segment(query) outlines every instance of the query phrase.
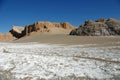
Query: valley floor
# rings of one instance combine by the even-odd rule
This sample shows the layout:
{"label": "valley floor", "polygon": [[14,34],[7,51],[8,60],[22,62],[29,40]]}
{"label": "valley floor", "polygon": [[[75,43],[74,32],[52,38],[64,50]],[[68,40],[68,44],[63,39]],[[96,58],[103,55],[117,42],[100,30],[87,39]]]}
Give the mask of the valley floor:
{"label": "valley floor", "polygon": [[[68,45],[50,44],[42,44],[37,42],[19,43],[0,43],[0,80],[107,80],[120,80],[120,44],[119,40],[114,42],[110,44],[114,44],[115,45],[107,46],[100,46],[96,44],[72,45]],[[108,43],[110,43],[109,40]]]}

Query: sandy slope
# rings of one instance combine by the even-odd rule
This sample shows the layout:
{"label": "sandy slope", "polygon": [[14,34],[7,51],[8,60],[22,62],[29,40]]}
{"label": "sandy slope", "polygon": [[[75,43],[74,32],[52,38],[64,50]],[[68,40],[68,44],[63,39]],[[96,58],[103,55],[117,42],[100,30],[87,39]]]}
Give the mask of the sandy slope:
{"label": "sandy slope", "polygon": [[110,46],[114,45],[117,46],[118,45],[119,47],[119,44],[114,44],[114,42],[119,42],[120,40],[120,36],[72,36],[65,34],[35,34],[37,35],[32,35],[24,37],[20,39],[13,41],[14,42],[34,42],[45,43],[58,44],[73,45],[89,44],[98,44],[96,45],[94,46]]}

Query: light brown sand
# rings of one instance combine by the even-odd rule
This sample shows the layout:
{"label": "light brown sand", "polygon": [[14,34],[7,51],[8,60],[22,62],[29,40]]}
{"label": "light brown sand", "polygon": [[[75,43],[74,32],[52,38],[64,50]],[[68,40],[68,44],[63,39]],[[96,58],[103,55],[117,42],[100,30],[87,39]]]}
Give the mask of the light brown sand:
{"label": "light brown sand", "polygon": [[[35,35],[27,36],[17,40],[13,41],[14,42],[36,42],[43,43],[58,44],[73,45],[77,45],[92,44],[97,44],[97,46],[115,46],[113,45],[118,46],[120,46],[120,40],[120,36],[73,36],[65,34],[37,34]],[[118,42],[119,44],[115,44]]]}

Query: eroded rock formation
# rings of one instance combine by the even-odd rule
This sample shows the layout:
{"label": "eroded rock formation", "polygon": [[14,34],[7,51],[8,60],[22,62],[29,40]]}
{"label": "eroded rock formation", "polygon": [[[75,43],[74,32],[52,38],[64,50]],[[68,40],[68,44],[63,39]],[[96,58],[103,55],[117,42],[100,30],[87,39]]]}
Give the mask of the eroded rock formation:
{"label": "eroded rock formation", "polygon": [[23,27],[17,26],[13,26],[12,30],[8,31],[16,38],[18,38],[22,37],[22,31],[25,29]]}
{"label": "eroded rock formation", "polygon": [[74,29],[74,27],[68,23],[58,23],[44,22],[37,22],[31,25],[27,25],[23,31],[22,34],[22,36],[26,35],[30,35],[30,33],[35,32],[48,33],[53,33],[57,34],[62,33],[60,34],[68,33],[71,31],[68,32],[68,30],[70,30]]}
{"label": "eroded rock formation", "polygon": [[13,26],[13,27],[10,31],[5,34],[0,33],[0,42],[13,40],[16,39],[20,38],[22,34],[22,31],[25,29],[23,27],[15,26]]}
{"label": "eroded rock formation", "polygon": [[89,20],[84,23],[84,25],[82,25],[76,29],[72,30],[70,33],[70,35],[74,35],[85,36],[105,36],[116,35],[120,35],[120,20],[115,19],[111,18],[107,19],[107,20],[102,18],[98,20],[94,22],[95,21]]}

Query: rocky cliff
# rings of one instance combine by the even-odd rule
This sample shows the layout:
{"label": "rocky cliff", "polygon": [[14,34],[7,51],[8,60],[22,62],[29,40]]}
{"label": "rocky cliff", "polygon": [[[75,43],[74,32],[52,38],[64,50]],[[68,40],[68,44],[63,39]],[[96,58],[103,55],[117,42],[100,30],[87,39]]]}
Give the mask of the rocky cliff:
{"label": "rocky cliff", "polygon": [[11,30],[9,31],[15,38],[19,38],[22,37],[22,32],[24,29],[24,27],[18,26],[13,26]]}
{"label": "rocky cliff", "polygon": [[29,35],[33,32],[47,33],[60,34],[67,34],[71,31],[70,30],[74,29],[74,27],[68,23],[59,23],[45,22],[37,22],[31,25],[27,25],[23,31],[22,32],[22,36]]}
{"label": "rocky cliff", "polygon": [[71,31],[70,34],[71,35],[87,36],[105,36],[116,35],[120,35],[120,20],[119,20],[112,18],[106,19],[100,18],[102,19],[99,19],[96,21],[89,20],[87,21],[82,25],[81,24],[79,28],[78,26],[78,28]]}

